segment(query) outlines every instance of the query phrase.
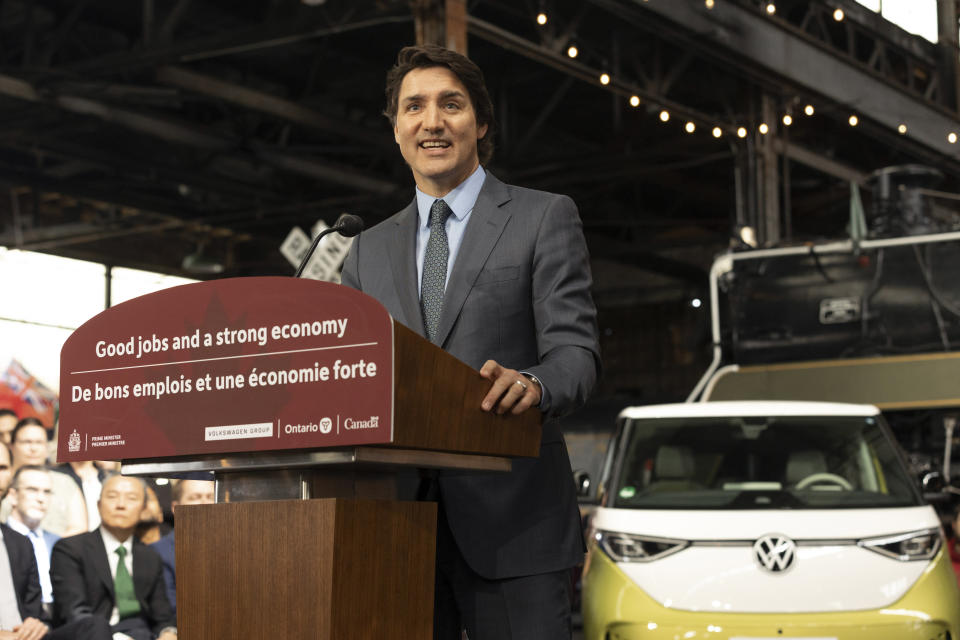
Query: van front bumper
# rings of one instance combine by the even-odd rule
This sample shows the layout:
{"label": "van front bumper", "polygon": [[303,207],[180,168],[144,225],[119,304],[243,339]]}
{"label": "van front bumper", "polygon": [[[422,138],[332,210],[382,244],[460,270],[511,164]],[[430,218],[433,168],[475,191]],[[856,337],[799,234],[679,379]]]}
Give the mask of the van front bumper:
{"label": "van front bumper", "polygon": [[910,590],[895,603],[886,608],[860,611],[774,614],[768,613],[692,612],[665,607],[632,582],[605,553],[592,544],[582,583],[583,591],[582,605],[585,640],[697,640],[707,638],[714,640],[779,640],[783,639],[852,640],[960,640],[960,594],[952,567],[942,549]]}

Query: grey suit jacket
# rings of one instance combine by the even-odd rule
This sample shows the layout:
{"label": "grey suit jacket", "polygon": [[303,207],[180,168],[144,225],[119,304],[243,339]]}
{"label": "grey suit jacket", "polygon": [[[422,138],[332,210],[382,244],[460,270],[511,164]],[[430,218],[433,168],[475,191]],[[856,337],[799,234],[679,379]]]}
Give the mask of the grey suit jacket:
{"label": "grey suit jacket", "polygon": [[[582,404],[598,377],[600,366],[595,309],[590,293],[591,280],[588,255],[576,206],[568,197],[506,185],[488,172],[470,219],[447,284],[436,344],[477,370],[487,359],[537,375],[549,393],[549,402],[540,408],[550,417],[561,415]],[[443,506],[458,546],[471,567],[485,578],[502,578],[555,571],[573,566],[582,559],[583,544],[570,465],[562,435],[556,424],[548,421],[544,425],[539,459],[516,461],[510,474],[444,474],[440,481]],[[357,237],[345,262],[341,282],[377,298],[395,319],[424,336],[417,284],[415,248],[418,217],[415,199],[407,208]]]}

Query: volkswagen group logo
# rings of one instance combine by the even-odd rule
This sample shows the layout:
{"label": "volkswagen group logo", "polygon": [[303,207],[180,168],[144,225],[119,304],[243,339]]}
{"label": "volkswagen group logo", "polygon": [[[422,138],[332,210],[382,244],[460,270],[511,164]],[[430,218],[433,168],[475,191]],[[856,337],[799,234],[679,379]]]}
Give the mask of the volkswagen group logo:
{"label": "volkswagen group logo", "polygon": [[788,537],[777,534],[769,534],[758,539],[753,546],[754,554],[761,567],[771,572],[783,572],[793,566],[796,558],[796,543]]}

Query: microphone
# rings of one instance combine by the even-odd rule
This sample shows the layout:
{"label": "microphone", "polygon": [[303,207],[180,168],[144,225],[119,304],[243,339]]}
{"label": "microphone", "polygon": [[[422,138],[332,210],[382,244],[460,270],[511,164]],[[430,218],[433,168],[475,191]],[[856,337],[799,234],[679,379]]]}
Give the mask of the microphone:
{"label": "microphone", "polygon": [[333,228],[338,230],[341,235],[348,238],[358,235],[364,228],[364,222],[362,218],[353,214],[343,213],[338,219]]}
{"label": "microphone", "polygon": [[325,229],[319,233],[312,243],[301,262],[296,272],[294,277],[299,278],[323,237],[331,233],[336,232],[347,238],[353,237],[359,234],[364,228],[364,224],[363,219],[358,216],[346,213],[342,213],[332,227]]}

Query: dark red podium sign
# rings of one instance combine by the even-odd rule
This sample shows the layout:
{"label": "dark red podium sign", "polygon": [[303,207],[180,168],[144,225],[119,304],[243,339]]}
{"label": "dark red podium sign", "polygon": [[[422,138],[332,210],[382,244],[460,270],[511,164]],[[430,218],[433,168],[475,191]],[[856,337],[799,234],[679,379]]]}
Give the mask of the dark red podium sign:
{"label": "dark red podium sign", "polygon": [[275,277],[229,279],[185,285],[130,300],[95,316],[72,334],[62,349],[58,461],[146,458],[230,452],[328,447],[392,442],[393,412],[393,324],[388,313],[375,299],[346,287],[318,281]]}

